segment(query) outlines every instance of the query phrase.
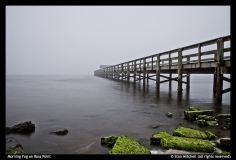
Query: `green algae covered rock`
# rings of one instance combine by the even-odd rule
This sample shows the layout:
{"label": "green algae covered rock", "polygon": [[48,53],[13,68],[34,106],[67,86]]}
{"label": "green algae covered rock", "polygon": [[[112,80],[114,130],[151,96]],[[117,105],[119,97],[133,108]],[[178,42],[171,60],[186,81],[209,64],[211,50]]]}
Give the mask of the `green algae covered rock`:
{"label": "green algae covered rock", "polygon": [[170,112],[169,112],[165,115],[168,117],[172,117],[172,113]]}
{"label": "green algae covered rock", "polygon": [[232,152],[222,151],[222,152],[218,154],[220,155],[230,155],[231,153]]}
{"label": "green algae covered rock", "polygon": [[208,137],[204,132],[197,130],[189,128],[181,127],[183,126],[178,126],[175,130],[173,134],[173,136],[185,137],[192,138],[204,139],[208,139]]}
{"label": "green algae covered rock", "polygon": [[8,155],[19,154],[23,154],[23,149],[22,145],[18,144],[13,146],[12,146],[6,149],[6,154]]}
{"label": "green algae covered rock", "polygon": [[197,119],[202,119],[208,121],[215,121],[216,120],[214,116],[202,115],[198,115]]}
{"label": "green algae covered rock", "polygon": [[205,132],[208,137],[209,140],[213,140],[220,139],[218,137],[208,130],[205,131]]}
{"label": "green algae covered rock", "polygon": [[151,138],[150,137],[151,142],[156,143],[160,143],[161,139],[165,137],[169,137],[173,135],[171,135],[166,132],[162,131],[154,134],[153,134]]}
{"label": "green algae covered rock", "polygon": [[101,143],[103,144],[110,145],[114,145],[116,141],[118,138],[118,136],[107,136],[102,138],[101,139]]}
{"label": "green algae covered rock", "polygon": [[151,154],[151,153],[148,149],[137,142],[131,139],[124,135],[120,135],[117,139],[112,149],[112,150],[109,151],[109,154]]}
{"label": "green algae covered rock", "polygon": [[201,120],[197,120],[197,124],[204,126],[206,122],[204,119],[199,119]]}
{"label": "green algae covered rock", "polygon": [[206,121],[205,125],[206,124],[208,126],[209,126],[213,127],[218,125],[219,124],[215,121]]}
{"label": "green algae covered rock", "polygon": [[218,117],[223,118],[230,118],[231,115],[229,114],[218,114]]}
{"label": "green algae covered rock", "polygon": [[190,106],[189,109],[189,111],[199,111],[200,109],[194,106]]}
{"label": "green algae covered rock", "polygon": [[201,139],[194,138],[180,137],[175,136],[172,136],[168,137],[163,137],[160,142],[160,144],[164,147],[168,149],[172,149],[183,150],[196,152],[213,153],[214,149],[214,147],[211,143],[210,141]]}
{"label": "green algae covered rock", "polygon": [[197,111],[184,111],[185,118],[189,120],[196,120],[200,114],[201,115],[214,116],[214,111],[212,110],[201,110]]}
{"label": "green algae covered rock", "polygon": [[18,124],[11,127],[6,127],[5,131],[7,132],[5,133],[20,133],[24,132],[24,133],[28,132],[27,133],[31,132],[35,130],[35,124],[34,124],[30,121],[25,121],[27,122],[22,122]]}

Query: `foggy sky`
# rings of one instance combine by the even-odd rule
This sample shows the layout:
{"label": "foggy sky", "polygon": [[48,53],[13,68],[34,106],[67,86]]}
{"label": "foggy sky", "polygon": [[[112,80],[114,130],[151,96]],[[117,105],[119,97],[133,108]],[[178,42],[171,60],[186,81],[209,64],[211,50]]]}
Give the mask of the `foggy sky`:
{"label": "foggy sky", "polygon": [[230,6],[6,6],[6,75],[93,75],[94,71],[98,69],[100,65],[113,65],[139,58],[163,52],[220,37],[230,35]]}

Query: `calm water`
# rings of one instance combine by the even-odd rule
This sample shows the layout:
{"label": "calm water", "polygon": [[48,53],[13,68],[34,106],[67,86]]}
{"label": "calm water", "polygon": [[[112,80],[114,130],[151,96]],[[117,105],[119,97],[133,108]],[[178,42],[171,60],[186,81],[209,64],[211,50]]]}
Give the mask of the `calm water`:
{"label": "calm water", "polygon": [[[177,89],[177,82],[173,81],[171,89],[166,82],[161,84],[159,92],[156,89],[154,81],[149,81],[149,85],[144,88],[141,82],[135,84],[92,76],[88,76],[6,76],[6,126],[12,126],[21,122],[31,120],[36,126],[35,132],[28,134],[7,134],[6,138],[14,137],[23,147],[25,154],[107,154],[111,148],[101,145],[100,139],[105,136],[123,134],[139,142],[151,150],[154,150],[160,154],[167,151],[159,146],[150,144],[150,138],[152,134],[161,131],[165,131],[171,134],[180,123],[185,127],[190,127],[204,131],[207,129],[211,131],[219,137],[230,137],[230,131],[220,129],[220,125],[217,127],[202,127],[192,122],[185,120],[183,114],[184,110],[188,110],[189,106],[193,105],[201,109],[210,109],[215,110],[215,114],[224,113],[230,113],[230,92],[224,94],[221,102],[214,101],[212,89],[213,75],[191,75],[190,80],[190,89],[187,91],[184,84],[182,94],[178,94]],[[69,130],[68,135],[60,136],[49,133],[59,128],[65,128]],[[165,114],[170,111],[174,116],[171,118],[166,117]],[[150,126],[159,124],[159,128],[154,129]],[[224,82],[224,88],[230,87],[230,84]],[[223,75],[228,77],[231,75]]]}

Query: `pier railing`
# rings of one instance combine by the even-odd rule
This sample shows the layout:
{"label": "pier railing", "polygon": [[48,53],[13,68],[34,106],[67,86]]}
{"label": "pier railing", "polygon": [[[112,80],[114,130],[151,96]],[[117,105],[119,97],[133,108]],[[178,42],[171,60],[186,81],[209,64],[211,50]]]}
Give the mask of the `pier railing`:
{"label": "pier railing", "polygon": [[[102,77],[110,78],[123,79],[130,80],[130,76],[134,78],[134,82],[138,80],[143,80],[143,84],[145,84],[145,79],[155,80],[158,88],[160,83],[166,82],[171,80],[178,81],[178,90],[182,92],[182,83],[186,83],[189,88],[189,82],[182,81],[182,74],[199,74],[214,74],[214,86],[213,90],[218,96],[231,90],[229,89],[222,92],[223,80],[230,82],[229,78],[223,77],[223,74],[230,74],[231,59],[230,55],[226,56],[223,54],[226,52],[231,52],[230,47],[224,48],[224,42],[230,41],[230,35],[221,37],[187,46],[164,52],[136,59],[118,64],[104,68],[94,71],[94,75]],[[201,51],[203,47],[215,45],[215,49],[206,51]],[[198,50],[193,53],[183,55],[183,52],[193,49]],[[171,78],[171,74],[175,74],[176,73],[178,74],[178,78]],[[159,74],[162,73],[166,74],[170,73],[170,78]],[[158,80],[160,77],[167,78],[167,80],[163,81]],[[150,78],[150,77],[156,76],[156,79]],[[155,73],[155,75],[148,76],[153,73]],[[205,55],[208,58],[204,58]]]}

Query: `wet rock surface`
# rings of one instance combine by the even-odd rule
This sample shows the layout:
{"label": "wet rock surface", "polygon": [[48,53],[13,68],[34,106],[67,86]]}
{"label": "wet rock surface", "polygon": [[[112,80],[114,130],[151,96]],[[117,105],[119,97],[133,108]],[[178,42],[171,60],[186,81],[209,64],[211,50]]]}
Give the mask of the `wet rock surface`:
{"label": "wet rock surface", "polygon": [[69,132],[68,131],[67,129],[60,129],[56,130],[50,133],[60,135],[65,135]]}
{"label": "wet rock surface", "polygon": [[30,121],[25,121],[27,122],[22,122],[18,124],[11,127],[6,127],[6,133],[29,133],[34,131],[35,129],[35,124],[34,124]]}
{"label": "wet rock surface", "polygon": [[9,155],[16,154],[23,154],[24,152],[23,153],[23,148],[21,144],[17,143],[15,139],[13,138],[8,138],[6,141],[6,152],[5,150],[6,154],[11,154]]}

